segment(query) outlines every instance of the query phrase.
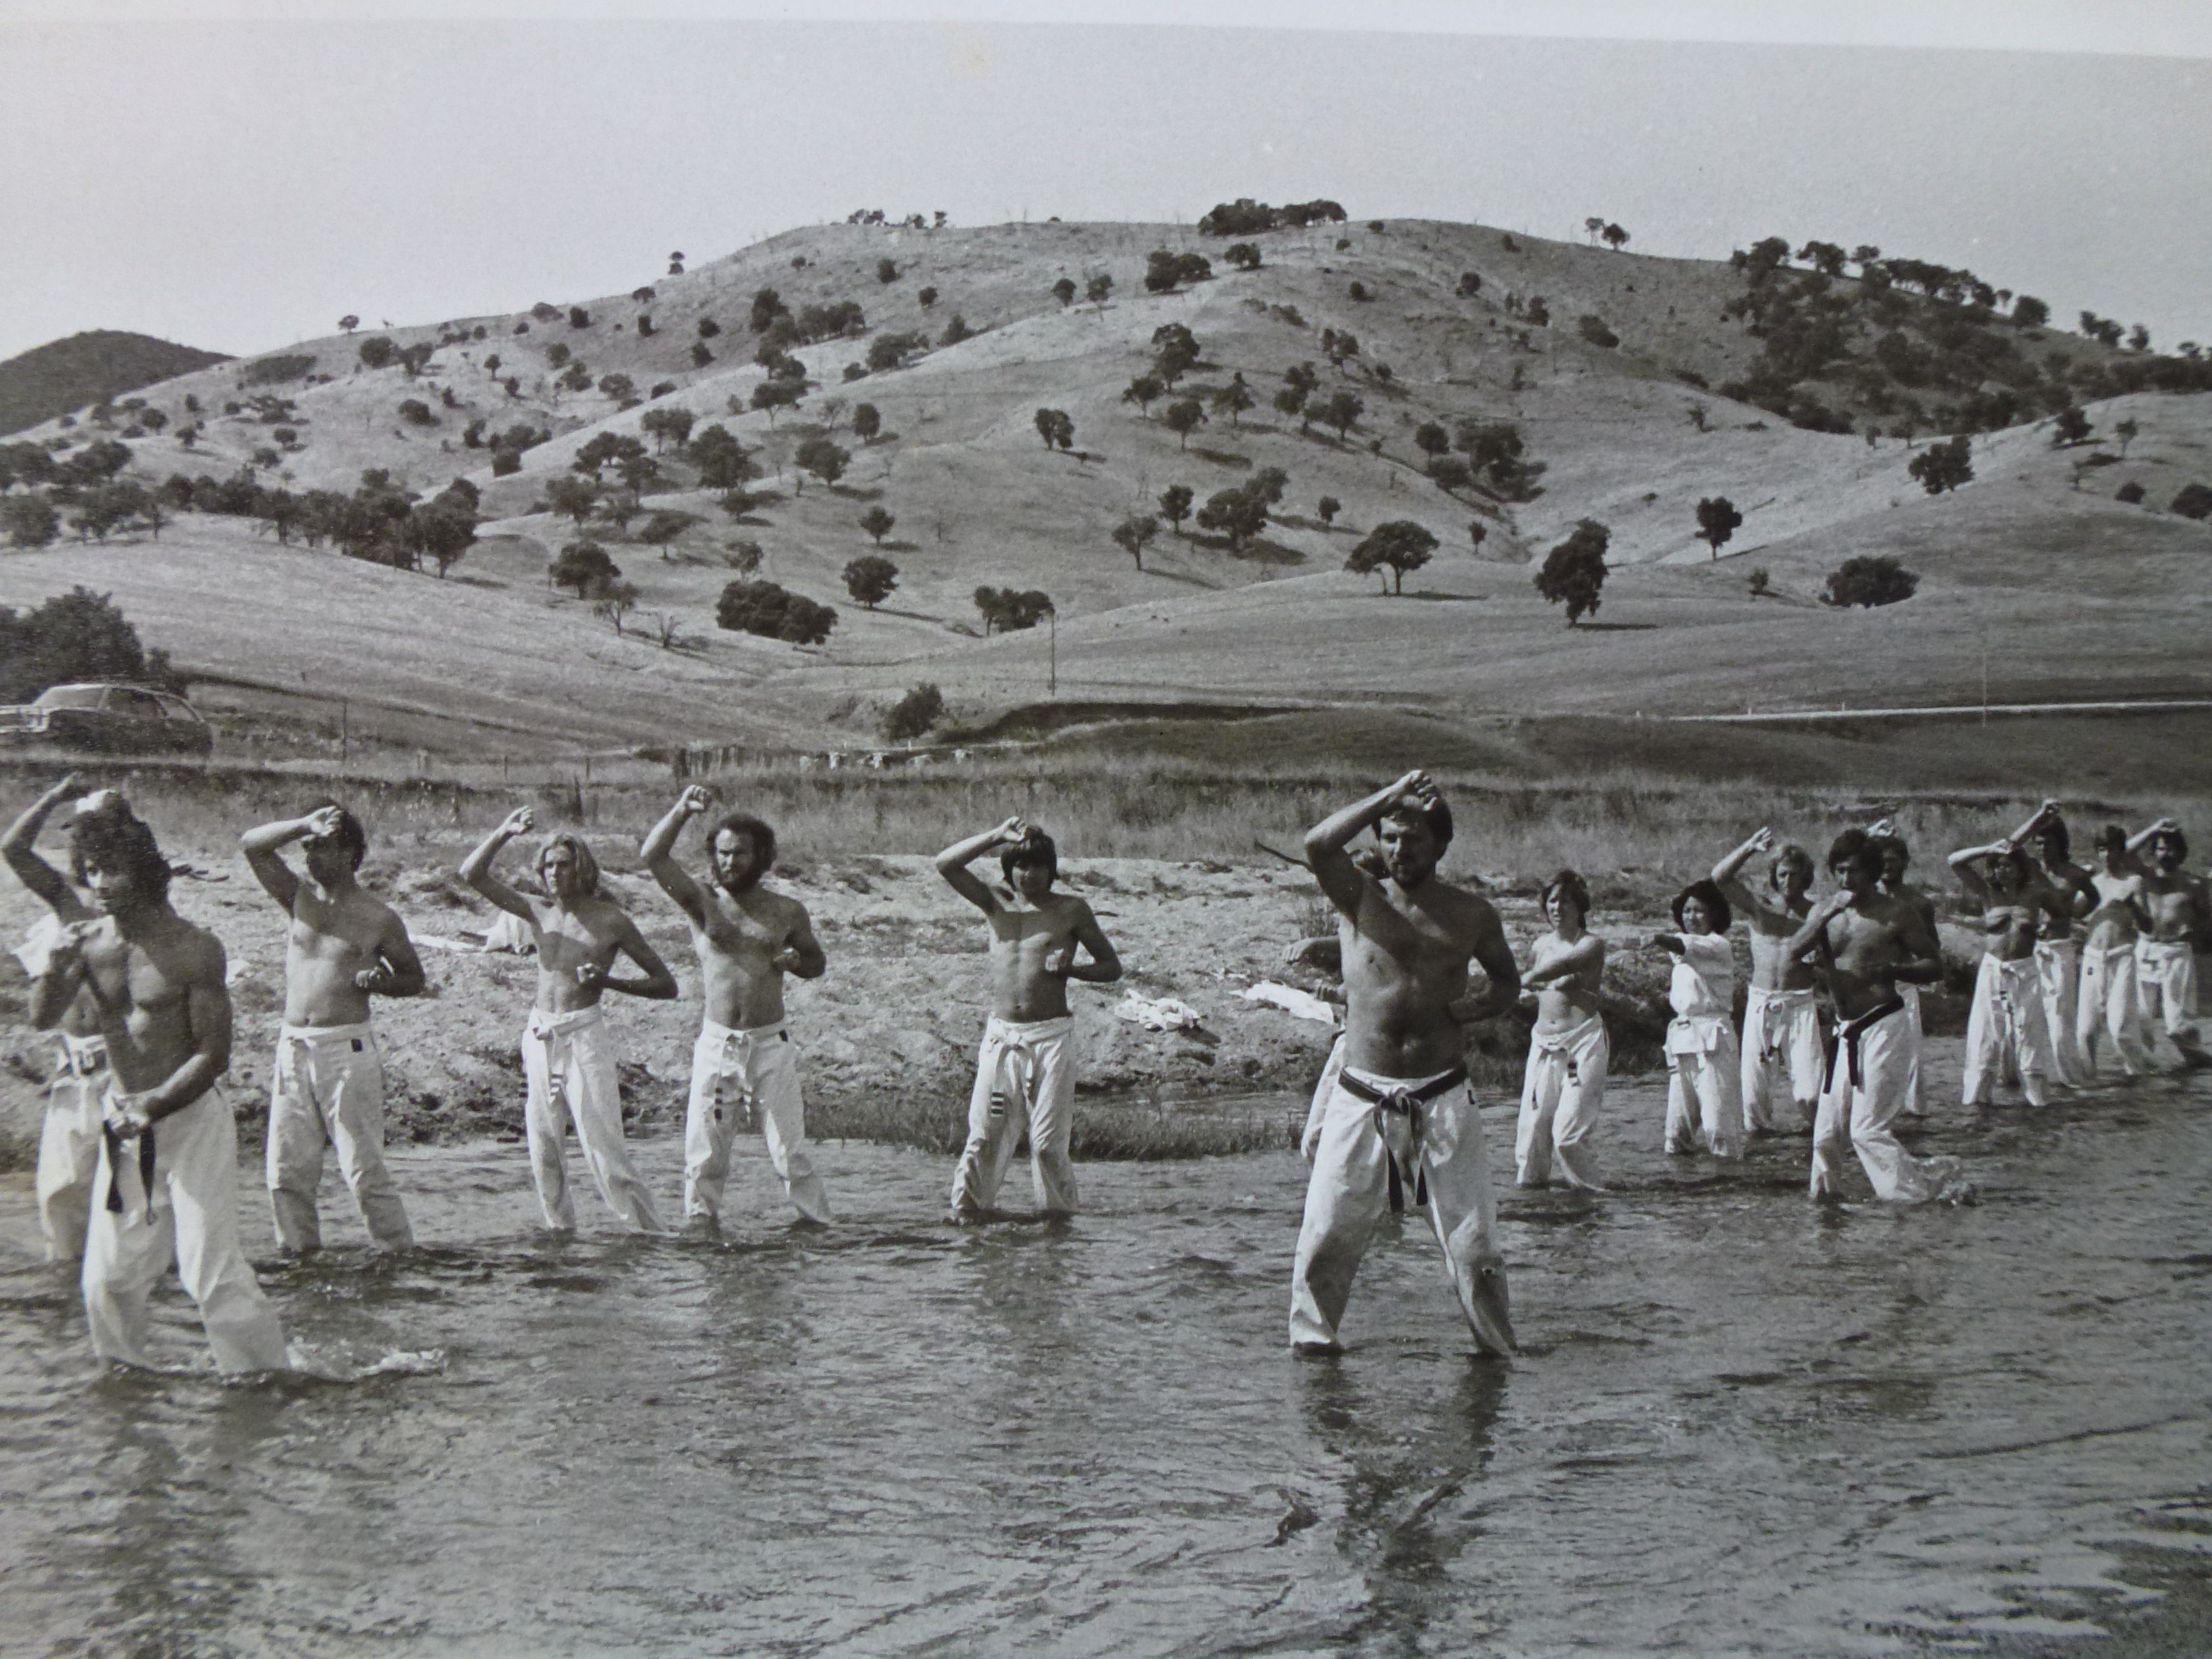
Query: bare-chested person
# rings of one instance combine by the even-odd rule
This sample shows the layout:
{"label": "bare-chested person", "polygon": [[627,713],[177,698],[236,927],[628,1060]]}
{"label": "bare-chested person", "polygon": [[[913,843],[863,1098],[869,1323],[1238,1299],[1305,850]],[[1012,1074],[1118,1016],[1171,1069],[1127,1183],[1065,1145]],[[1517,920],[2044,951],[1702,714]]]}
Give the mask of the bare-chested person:
{"label": "bare-chested person", "polygon": [[[1076,1182],[1069,1152],[1075,1072],[1073,1022],[1065,988],[1070,977],[1103,985],[1120,979],[1121,964],[1085,900],[1054,890],[1057,852],[1049,835],[1017,817],[945,849],[936,860],[939,873],[955,890],[984,913],[991,931],[992,1011],[984,1030],[969,1108],[967,1139],[955,1174],[951,1202],[955,1220],[975,1219],[992,1210],[1001,1182],[1027,1121],[1036,1206],[1048,1216],[1067,1216],[1077,1208]],[[975,859],[998,849],[1006,889],[996,893],[968,867]],[[1090,960],[1076,959],[1079,945]]]}
{"label": "bare-chested person", "polygon": [[[1882,865],[1881,893],[1913,907],[1931,936],[1937,936],[1937,908],[1934,897],[1906,878],[1911,855],[1908,844],[1896,830],[1893,820],[1885,817],[1868,830]],[[1893,988],[1906,1006],[1907,1018],[1914,1033],[1913,1056],[1901,1114],[1911,1117],[1924,1116],[1926,1109],[1921,1082],[1920,1052],[1924,1038],[1920,984],[1899,981]]]}
{"label": "bare-chested person", "polygon": [[[424,970],[398,913],[359,885],[357,872],[367,849],[366,831],[354,814],[334,802],[324,802],[302,817],[261,825],[241,836],[241,849],[258,881],[288,915],[285,1009],[271,1073],[265,1175],[278,1242],[289,1253],[312,1254],[321,1243],[318,1198],[325,1142],[335,1148],[340,1169],[374,1243],[388,1250],[409,1248],[414,1241],[402,1200],[384,1161],[384,1073],[370,1015],[370,996],[412,997],[423,990]],[[302,843],[304,880],[280,855],[283,847]]]}
{"label": "bare-chested person", "polygon": [[647,837],[640,852],[647,870],[685,915],[703,978],[702,1030],[694,1050],[685,1136],[685,1224],[704,1233],[716,1231],[733,1138],[741,1119],[758,1123],[774,1171],[804,1221],[824,1225],[834,1220],[825,1191],[808,1152],[797,1058],[785,1026],[784,975],[812,980],[823,973],[827,963],[803,903],[761,884],[776,857],[774,830],[755,817],[733,813],[715,824],[707,837],[712,883],[701,884],[676,862],[673,851],[688,822],[713,810],[713,799],[705,788],[692,785]]}
{"label": "bare-chested person", "polygon": [[2009,839],[1953,852],[1948,860],[1971,902],[1980,907],[1985,940],[1969,1018],[1962,1080],[1962,1101],[1971,1106],[1987,1103],[1995,1083],[2016,1080],[2030,1105],[2046,1104],[2049,1085],[2056,1073],[2035,954],[2037,942],[2052,920],[2069,915],[2072,899],[2040,881],[2027,854]]}
{"label": "bare-chested person", "polygon": [[[1521,975],[1495,912],[1486,900],[1439,880],[1435,872],[1453,834],[1449,808],[1419,770],[1316,824],[1304,837],[1308,864],[1337,912],[1347,1010],[1344,1064],[1324,1114],[1297,1249],[1289,1330],[1294,1348],[1334,1352],[1352,1283],[1370,1237],[1395,1190],[1410,1184],[1417,1205],[1425,1193],[1451,1282],[1480,1348],[1500,1355],[1513,1348],[1505,1273],[1498,1242],[1486,1143],[1464,1065],[1464,1025],[1495,1017],[1518,1000]],[[1379,838],[1388,874],[1378,879],[1357,869],[1346,846],[1371,828]],[[1490,981],[1483,995],[1468,997],[1469,960],[1479,962]]]}
{"label": "bare-chested person", "polygon": [[[53,1030],[61,1044],[47,1091],[35,1178],[35,1196],[48,1261],[75,1263],[82,1257],[99,1151],[108,1060],[97,1006],[88,987],[61,1012]],[[41,795],[0,835],[0,856],[49,911],[15,954],[33,981],[46,973],[52,951],[76,925],[94,920],[99,913],[88,896],[38,855],[36,839],[53,811],[80,793],[80,778],[72,772]],[[80,818],[106,813],[128,813],[122,798],[111,790],[81,798],[76,811]]]}
{"label": "bare-chested person", "polygon": [[2133,1077],[2154,1069],[2143,1032],[2142,1001],[2137,990],[2136,940],[2151,922],[2150,898],[2144,876],[2121,825],[2106,824],[2095,837],[2100,866],[2090,875],[2096,903],[2086,918],[2087,937],[2082,945],[2077,1031],[2087,1071],[2093,1076],[2100,1070]]}
{"label": "bare-chested person", "polygon": [[1590,901],[1587,885],[1573,869],[1562,869],[1540,892],[1540,903],[1552,927],[1532,942],[1529,970],[1522,977],[1522,988],[1535,993],[1537,1010],[1524,1076],[1516,1140],[1516,1182],[1523,1188],[1548,1185],[1554,1159],[1565,1185],[1601,1192],[1591,1138],[1603,1100],[1609,1064],[1609,1042],[1598,1006],[1606,945],[1585,927]]}
{"label": "bare-chested person", "polygon": [[[1747,1132],[1755,1136],[1777,1133],[1776,1103],[1785,1086],[1798,1111],[1792,1132],[1808,1127],[1817,1109],[1823,1071],[1823,1036],[1816,999],[1817,973],[1810,962],[1784,949],[1810,913],[1814,863],[1806,849],[1794,844],[1778,846],[1771,829],[1763,828],[1714,866],[1710,877],[1729,904],[1748,920],[1752,969],[1743,1018],[1741,1059],[1741,1100]],[[1764,885],[1757,888],[1741,878],[1741,871],[1753,855],[1774,852]]]}
{"label": "bare-chested person", "polygon": [[33,1023],[52,1030],[82,994],[90,994],[106,1048],[102,1133],[81,1279],[94,1350],[104,1359],[145,1367],[149,1294],[172,1262],[198,1307],[218,1368],[228,1375],[280,1370],[288,1364],[284,1336],[239,1243],[236,1137],[231,1109],[215,1085],[229,1064],[233,1028],[223,948],[215,937],[179,917],[167,898],[171,871],[148,826],[124,810],[81,816],[72,828],[72,869],[100,913],[98,920],[72,924],[33,986]]}
{"label": "bare-chested person", "polygon": [[2079,1029],[2081,941],[2076,924],[2097,908],[2097,896],[2090,872],[2070,860],[2070,836],[2056,801],[2046,799],[2011,839],[2028,854],[2042,883],[2060,897],[2059,905],[2045,907],[2035,957],[2057,1081],[2071,1089],[2086,1085],[2091,1078],[2081,1045]]}
{"label": "bare-chested person", "polygon": [[2130,850],[2145,857],[2142,878],[2150,920],[2136,943],[2137,984],[2146,1033],[2160,1032],[2175,1046],[2184,1064],[2197,1067],[2212,1062],[2199,1039],[2196,1024],[2197,1007],[2196,951],[2212,945],[2212,906],[2204,880],[2185,872],[2188,842],[2178,822],[2163,817],[2130,840]]}
{"label": "bare-chested person", "polygon": [[1865,834],[1848,830],[1831,847],[1827,865],[1839,890],[1816,905],[1784,949],[1792,956],[1815,949],[1826,973],[1838,1023],[1827,1050],[1826,1075],[1814,1129],[1810,1189],[1815,1198],[1838,1197],[1844,1152],[1855,1150],[1878,1199],[1899,1202],[1966,1198],[1972,1190],[1958,1179],[1955,1160],[1914,1158],[1899,1144],[1891,1125],[1903,1104],[1919,1039],[1897,991],[1901,982],[1929,983],[1941,975],[1940,944],[1918,907],[1881,891],[1883,857]]}
{"label": "bare-chested person", "polygon": [[[636,1172],[623,1141],[615,1047],[599,1000],[607,990],[651,1000],[672,1000],[679,994],[676,980],[624,911],[599,893],[599,869],[587,845],[572,832],[554,832],[540,846],[536,869],[546,898],[529,897],[494,877],[491,866],[507,842],[532,830],[532,811],[526,806],[512,813],[460,866],[459,873],[483,897],[530,926],[536,943],[538,970],[536,1000],[520,1044],[527,1085],[526,1124],[530,1158],[546,1226],[573,1232],[577,1220],[566,1176],[561,1103],[564,1100],[583,1154],[607,1206],[634,1231],[663,1231],[649,1192]],[[628,957],[641,974],[625,979],[609,973],[617,954]]]}

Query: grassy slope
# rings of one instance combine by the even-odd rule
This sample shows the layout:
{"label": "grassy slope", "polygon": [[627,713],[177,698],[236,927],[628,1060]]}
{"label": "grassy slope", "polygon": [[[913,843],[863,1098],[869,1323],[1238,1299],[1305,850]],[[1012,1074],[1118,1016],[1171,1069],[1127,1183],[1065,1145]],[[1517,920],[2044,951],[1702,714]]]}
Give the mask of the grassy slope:
{"label": "grassy slope", "polygon": [[83,332],[35,348],[0,363],[0,436],[41,424],[65,413],[112,398],[228,359],[221,356],[137,333],[105,330]]}
{"label": "grassy slope", "polygon": [[[1755,345],[1718,313],[1741,281],[1724,267],[1526,240],[1517,254],[1480,228],[1404,222],[1384,233],[1285,232],[1261,240],[1268,264],[1167,297],[1141,292],[1144,252],[1188,236],[1169,227],[1032,225],[930,234],[841,226],[793,232],[655,286],[653,301],[590,300],[591,327],[484,318],[488,339],[443,347],[420,380],[360,368],[345,338],[305,343],[331,384],[275,388],[297,399],[307,442],[283,470],[291,486],[345,485],[374,465],[427,491],[463,471],[483,485],[496,538],[469,556],[459,586],[271,549],[214,520],[167,535],[160,550],[58,550],[0,565],[0,600],[21,603],[80,579],[109,590],[186,662],[297,673],[303,659],[344,655],[350,683],[400,704],[457,696],[492,719],[547,720],[570,741],[742,740],[771,727],[811,741],[850,739],[883,701],[927,677],[973,718],[1041,692],[1048,644],[1042,634],[978,641],[969,592],[979,582],[1045,588],[1057,601],[1062,696],[1410,700],[1454,711],[1672,711],[1978,695],[1985,638],[1993,696],[2094,695],[2198,687],[2212,533],[2109,499],[2122,478],[2141,477],[2155,505],[2207,472],[2212,415],[2198,399],[2136,397],[2091,409],[2100,429],[2132,413],[2145,435],[2078,494],[2043,432],[2024,428],[1977,446],[1977,483],[1932,502],[1905,478],[1903,446],[1799,431],[1670,378],[1677,364],[1717,382],[1747,365]],[[528,509],[592,432],[637,427],[597,392],[550,402],[544,346],[557,339],[602,373],[678,382],[675,399],[761,447],[777,498],[740,528],[694,490],[651,499],[707,515],[670,558],[610,542],[650,609],[677,613],[702,648],[686,657],[618,640],[536,579],[572,526]],[[724,412],[757,383],[744,310],[763,282],[793,304],[855,297],[875,329],[939,331],[951,312],[990,331],[900,372],[841,382],[866,341],[834,341],[799,353],[822,384],[801,413],[843,426],[855,401],[876,403],[890,436],[862,448],[840,490],[795,487],[787,463],[801,423]],[[1413,427],[1464,415],[1519,420],[1547,473],[1542,495],[1497,518],[1481,561],[1462,552],[1473,510],[1419,477]],[[1111,526],[1177,481],[1205,495],[1271,465],[1293,481],[1258,558],[1164,535],[1140,574],[1107,539]],[[760,540],[772,577],[841,610],[833,644],[819,654],[718,635],[709,622],[726,541]],[[1216,386],[1240,369],[1262,403],[1237,426],[1218,416],[1188,448],[1119,399],[1162,323],[1187,322],[1207,353],[1188,386]],[[1323,391],[1350,386],[1369,406],[1351,445],[1285,424],[1266,404],[1286,365],[1319,356],[1321,327],[1352,328],[1392,380],[1322,368]],[[1613,526],[1614,571],[1597,628],[1569,632],[1532,594],[1525,560],[1585,514]],[[1428,525],[1445,549],[1399,600],[1338,568],[1367,526],[1404,516]],[[1925,578],[1911,605],[1839,617],[1808,599],[1843,556],[1894,550]],[[854,521],[875,501],[894,512],[900,592],[872,616],[847,600],[837,572],[870,544]],[[136,445],[144,471],[227,471],[269,439],[266,427],[215,414],[195,455],[163,436]],[[458,431],[474,415],[565,428],[496,483]],[[1696,500],[1727,493],[1748,520],[1717,567],[1693,536]],[[176,416],[189,390],[214,412],[239,394],[235,365],[185,376],[152,398]],[[1106,270],[1117,286],[1107,307],[1058,307],[1049,283]],[[464,406],[428,433],[400,425],[395,404],[449,387]],[[1046,404],[1074,417],[1079,454],[1048,454],[1030,421]],[[1520,348],[1507,293],[1546,295],[1555,322]],[[1574,334],[1583,312],[1602,315],[1625,343],[1601,351]],[[722,324],[708,368],[689,362],[699,316]],[[1767,568],[1782,598],[1753,601],[1741,580],[1747,562]],[[511,400],[483,366],[495,349],[525,394]],[[1309,515],[1323,493],[1346,504],[1334,534]],[[1485,277],[1480,299],[1453,295],[1463,270]],[[438,337],[436,327],[388,331],[401,343]],[[903,268],[888,288],[873,273],[885,254]],[[659,331],[641,339],[627,325],[642,309]]]}

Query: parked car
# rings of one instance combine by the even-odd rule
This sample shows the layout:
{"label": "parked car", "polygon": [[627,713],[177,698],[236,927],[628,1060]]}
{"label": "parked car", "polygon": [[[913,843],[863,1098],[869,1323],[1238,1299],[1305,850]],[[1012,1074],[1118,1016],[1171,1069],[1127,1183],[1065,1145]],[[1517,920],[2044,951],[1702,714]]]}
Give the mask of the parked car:
{"label": "parked car", "polygon": [[82,750],[127,754],[176,753],[206,756],[213,750],[214,732],[202,715],[180,696],[114,683],[85,683],[50,687],[29,704],[0,707],[0,740],[14,743],[46,743]]}

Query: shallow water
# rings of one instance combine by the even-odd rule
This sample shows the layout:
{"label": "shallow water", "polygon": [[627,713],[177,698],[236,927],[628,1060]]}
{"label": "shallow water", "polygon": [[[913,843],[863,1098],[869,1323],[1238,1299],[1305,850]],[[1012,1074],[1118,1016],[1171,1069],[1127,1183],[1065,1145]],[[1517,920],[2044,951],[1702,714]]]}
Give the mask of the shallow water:
{"label": "shallow water", "polygon": [[[1658,1156],[1659,1092],[1618,1089],[1603,1133],[1612,1196],[1506,1195],[1504,1232],[1522,1354],[1510,1368],[1474,1359],[1419,1222],[1377,1241],[1357,1285],[1342,1359],[1296,1360],[1282,1344],[1304,1167],[1291,1155],[1080,1169],[1087,1212],[1070,1226],[942,1224],[947,1160],[851,1143],[820,1153],[845,1223],[827,1234],[790,1231],[753,1141],[732,1182],[729,1235],[718,1245],[623,1238],[588,1194],[581,1239],[541,1237],[519,1144],[395,1152],[424,1251],[374,1262],[335,1180],[324,1192],[328,1254],[308,1267],[270,1261],[265,1205],[246,1187],[249,1240],[295,1337],[317,1368],[356,1380],[217,1383],[188,1305],[170,1291],[159,1306],[165,1375],[102,1374],[89,1359],[73,1287],[33,1261],[27,1176],[0,1184],[0,1651],[116,1655],[1879,1654],[1949,1644],[2040,1652],[2040,1638],[2113,1632],[2098,1654],[2212,1651],[2212,1633],[2141,1612],[2148,1562],[2197,1586],[2212,1522],[2212,1085],[2157,1082],[2043,1111],[1942,1109],[1923,1143],[1966,1158],[1984,1194],[1977,1208],[1818,1212],[1802,1194],[1803,1140],[1763,1144],[1741,1170]],[[681,1149],[667,1138],[640,1149],[658,1190],[677,1191]],[[1510,1145],[1510,1111],[1489,1115],[1494,1156]]]}

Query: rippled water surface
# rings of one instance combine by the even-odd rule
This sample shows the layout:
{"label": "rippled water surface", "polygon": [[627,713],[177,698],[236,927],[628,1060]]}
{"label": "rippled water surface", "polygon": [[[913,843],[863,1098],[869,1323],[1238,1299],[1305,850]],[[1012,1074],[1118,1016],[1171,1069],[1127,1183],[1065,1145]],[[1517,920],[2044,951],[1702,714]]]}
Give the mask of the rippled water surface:
{"label": "rippled water surface", "polygon": [[[542,1238],[520,1145],[397,1151],[393,1160],[428,1249],[379,1264],[335,1182],[324,1194],[330,1254],[305,1267],[271,1261],[264,1202],[246,1185],[249,1244],[307,1357],[340,1380],[218,1384],[188,1306],[171,1290],[159,1305],[165,1376],[102,1375],[90,1361],[73,1286],[34,1261],[27,1175],[0,1178],[0,1651],[108,1655],[1409,1654],[2038,1652],[2075,1632],[2102,1655],[2212,1652],[2200,1552],[2211,1536],[2212,1086],[2166,1081],[2048,1109],[1942,1110],[1923,1141],[1966,1158],[1984,1189],[1978,1208],[1819,1212],[1802,1195],[1803,1140],[1764,1145],[1741,1170],[1658,1156],[1659,1093],[1618,1090],[1604,1133],[1614,1194],[1506,1195],[1504,1230],[1522,1355],[1510,1368],[1473,1359],[1422,1225],[1385,1233],[1360,1274],[1340,1360],[1296,1360],[1284,1350],[1286,1285],[1304,1172],[1291,1155],[1081,1169],[1086,1212],[1070,1226],[942,1224],[946,1161],[858,1144],[822,1149],[843,1224],[827,1234],[788,1230],[754,1142],[731,1188],[731,1233],[718,1245],[623,1238],[591,1198],[581,1239]],[[641,1148],[659,1190],[676,1192],[681,1151],[667,1138]],[[1495,1155],[1511,1139],[1504,1108],[1489,1115]]]}

